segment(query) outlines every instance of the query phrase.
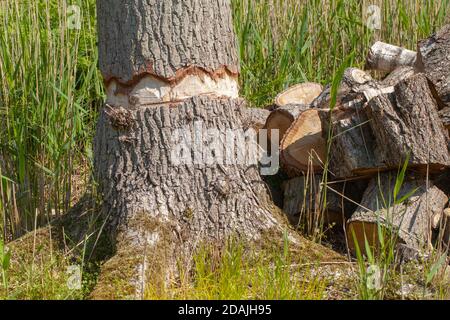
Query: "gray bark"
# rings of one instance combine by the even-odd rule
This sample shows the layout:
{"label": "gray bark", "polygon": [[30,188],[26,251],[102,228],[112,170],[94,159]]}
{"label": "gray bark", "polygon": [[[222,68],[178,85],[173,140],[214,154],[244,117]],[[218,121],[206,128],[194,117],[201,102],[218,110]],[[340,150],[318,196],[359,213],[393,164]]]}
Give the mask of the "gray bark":
{"label": "gray bark", "polygon": [[437,104],[430,91],[427,80],[423,74],[417,74],[402,81],[397,84],[393,93],[380,95],[369,101],[366,110],[376,142],[375,152],[379,163],[383,163],[387,168],[397,168],[409,157],[409,165],[423,170],[429,167],[430,171],[438,171],[446,167],[450,164],[449,154],[447,148],[447,139],[448,135],[439,118]]}
{"label": "gray bark", "polygon": [[418,43],[418,57],[416,67],[418,70],[424,72],[433,85],[434,92],[436,97],[439,101],[441,107],[450,107],[450,24],[447,24],[434,34],[428,38]]}
{"label": "gray bark", "polygon": [[[178,262],[188,269],[191,264],[195,248],[206,242],[219,244],[231,237],[240,237],[244,242],[261,240],[282,241],[282,234],[287,225],[270,200],[255,158],[242,157],[242,152],[248,152],[244,141],[229,143],[227,130],[243,131],[252,127],[261,117],[246,109],[243,100],[209,94],[187,94],[188,98],[172,100],[163,103],[123,105],[106,105],[100,116],[94,141],[94,171],[103,199],[103,214],[107,217],[104,228],[115,245],[115,255],[103,265],[99,281],[92,296],[96,298],[142,297],[146,284],[158,281],[166,282],[176,278]],[[177,82],[190,72],[214,78],[220,72],[232,73],[237,79],[238,67],[235,38],[232,28],[230,2],[225,0],[151,1],[136,0],[124,1],[98,0],[99,43],[101,71],[106,82],[113,79],[121,85],[126,99],[134,87],[145,86],[147,82],[137,83],[142,76],[149,75],[167,82]],[[218,136],[210,132],[198,141],[197,129],[215,129]],[[186,144],[182,149],[178,140],[184,135]],[[224,146],[236,147],[227,155]],[[290,233],[294,242],[301,238]],[[141,90],[154,90],[151,84]],[[250,146],[257,142],[250,136]]]}
{"label": "gray bark", "polygon": [[[396,173],[390,172],[373,178],[365,192],[360,206],[348,222],[347,235],[350,248],[355,250],[353,232],[360,248],[364,252],[365,235],[371,247],[379,247],[377,225],[380,225],[390,231],[397,241],[413,251],[417,251],[428,248],[431,243],[431,231],[432,219],[434,215],[442,212],[448,201],[447,195],[432,183],[423,178],[408,177],[403,183],[395,200],[394,197],[394,190],[396,182]],[[406,200],[400,203],[400,199],[410,194]]]}
{"label": "gray bark", "polygon": [[395,169],[401,166],[408,157],[410,167],[422,170],[439,171],[445,168],[450,164],[450,160],[447,148],[447,133],[439,118],[437,104],[431,93],[426,79],[423,74],[417,74],[399,82],[393,87],[382,87],[374,82],[366,86],[360,94],[349,94],[345,96],[331,114],[321,110],[320,114],[325,136],[331,126],[331,143],[329,157],[329,169],[334,178],[346,178],[358,175],[374,174],[380,170]]}
{"label": "gray bark", "polygon": [[125,1],[121,0],[97,0],[98,21],[99,53],[100,68],[106,82],[115,79],[120,83],[129,85],[136,82],[144,75],[150,74],[162,79],[174,81],[190,69],[196,67],[208,73],[227,72],[237,74],[239,70],[236,41],[233,29],[231,12],[228,0],[208,1],[210,0],[168,1],[152,0],[148,1],[140,0]]}

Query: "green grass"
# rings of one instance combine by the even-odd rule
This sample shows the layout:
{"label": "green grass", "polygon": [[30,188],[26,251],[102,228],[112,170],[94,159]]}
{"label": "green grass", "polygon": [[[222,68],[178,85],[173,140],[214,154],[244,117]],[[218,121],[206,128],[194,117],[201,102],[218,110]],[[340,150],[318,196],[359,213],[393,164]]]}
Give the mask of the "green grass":
{"label": "green grass", "polygon": [[286,239],[284,246],[284,250],[263,252],[246,248],[239,242],[231,241],[222,249],[209,245],[201,246],[194,255],[192,270],[187,270],[185,265],[179,265],[180,280],[168,287],[161,285],[154,285],[159,281],[153,281],[146,287],[145,298],[154,300],[169,299],[222,300],[274,299],[289,300],[295,299],[306,300],[315,300],[322,299],[326,296],[325,291],[327,284],[327,279],[313,274],[309,266],[302,266],[294,263],[292,255],[289,251],[289,244]]}
{"label": "green grass", "polygon": [[[0,239],[8,242],[47,223],[50,219],[67,211],[91,185],[91,144],[98,112],[104,98],[102,81],[98,69],[95,8],[95,0],[74,0],[69,3],[81,6],[82,26],[80,30],[67,29],[67,0],[1,0],[0,7]],[[363,67],[367,50],[374,41],[379,40],[414,49],[418,40],[427,36],[449,20],[450,0],[383,0],[371,1],[349,0],[324,1],[318,0],[231,0],[241,62],[240,93],[254,106],[260,107],[271,103],[275,95],[288,86],[302,81],[315,81],[323,84],[338,83],[340,71],[349,66]],[[233,248],[221,256],[218,270],[202,257],[202,252],[196,261],[194,274],[189,278],[194,287],[188,293],[198,298],[260,298],[318,298],[322,293],[322,283],[315,283],[311,289],[301,281],[292,280],[283,267],[283,257],[278,257],[281,265],[263,265],[252,270],[250,262],[241,260],[240,248]],[[44,281],[23,281],[29,286],[18,297],[67,298],[63,279],[46,291]],[[382,12],[381,30],[372,31],[365,26],[364,9],[371,3],[379,4]],[[158,294],[149,293],[149,297],[164,298],[167,293]],[[182,286],[179,292],[178,298],[187,296]],[[50,276],[53,269],[41,269]],[[36,283],[36,290],[29,290],[31,283]],[[243,286],[232,287],[233,281]],[[6,279],[7,275],[2,268],[2,277]],[[48,266],[54,266],[54,261],[48,261]],[[253,286],[244,286],[249,281]]]}

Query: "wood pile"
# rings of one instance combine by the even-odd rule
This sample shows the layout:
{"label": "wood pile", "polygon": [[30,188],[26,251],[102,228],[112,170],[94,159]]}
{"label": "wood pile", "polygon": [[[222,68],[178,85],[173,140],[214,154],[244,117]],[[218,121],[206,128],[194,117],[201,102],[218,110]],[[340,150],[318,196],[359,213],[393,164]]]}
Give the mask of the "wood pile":
{"label": "wood pile", "polygon": [[323,88],[319,85],[310,83],[294,86],[277,96],[274,107],[266,121],[264,129],[280,129],[280,166],[290,179],[283,183],[284,195],[284,210],[294,223],[305,223],[308,231],[312,231],[320,221],[340,226],[346,231],[348,247],[353,250],[358,246],[364,252],[366,240],[372,248],[377,248],[380,234],[393,236],[399,248],[405,247],[416,252],[433,247],[436,238],[440,239],[439,243],[448,246],[450,241],[450,211],[446,186],[450,186],[449,171],[450,162],[449,143],[450,115],[450,25],[446,25],[428,38],[418,43],[417,52],[379,42],[375,43],[369,51],[365,68],[385,73],[384,79],[378,81],[367,72],[354,68],[348,68],[344,73],[335,97],[335,105],[331,105],[333,100],[331,86]]}

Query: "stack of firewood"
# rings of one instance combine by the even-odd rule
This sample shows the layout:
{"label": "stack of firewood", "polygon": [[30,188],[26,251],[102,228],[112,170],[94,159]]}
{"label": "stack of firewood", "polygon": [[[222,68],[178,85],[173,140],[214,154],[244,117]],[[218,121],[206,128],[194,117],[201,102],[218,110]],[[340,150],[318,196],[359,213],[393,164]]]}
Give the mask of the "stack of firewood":
{"label": "stack of firewood", "polygon": [[331,85],[324,89],[318,84],[308,83],[295,86],[278,95],[273,108],[265,123],[266,129],[280,129],[280,163],[283,170],[291,179],[284,183],[284,211],[295,221],[306,215],[315,215],[315,220],[341,225],[346,232],[348,246],[354,250],[356,243],[363,251],[366,241],[375,248],[379,242],[379,230],[388,231],[397,237],[398,248],[407,252],[417,252],[438,242],[448,245],[450,234],[450,209],[445,210],[448,206],[448,195],[450,184],[448,169],[450,165],[449,141],[450,109],[450,24],[419,43],[417,52],[378,42],[370,49],[366,68],[386,74],[383,80],[376,80],[364,71],[349,67],[344,73],[336,95],[332,94]]}

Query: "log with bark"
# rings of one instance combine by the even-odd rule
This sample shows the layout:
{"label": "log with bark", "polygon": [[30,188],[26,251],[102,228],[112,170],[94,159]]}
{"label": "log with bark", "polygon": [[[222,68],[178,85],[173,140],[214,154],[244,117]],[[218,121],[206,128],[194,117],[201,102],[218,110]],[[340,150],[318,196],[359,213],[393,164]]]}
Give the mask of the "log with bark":
{"label": "log with bark", "polygon": [[435,96],[438,100],[441,107],[450,107],[450,28],[450,24],[447,24],[428,38],[419,42],[416,66],[419,72],[424,72],[431,83]]}
{"label": "log with bark", "polygon": [[375,70],[381,71],[389,73],[393,71],[397,68],[403,66],[414,66],[416,62],[417,54],[415,51],[410,50],[389,44],[383,42],[377,41],[370,49],[368,55],[366,59],[366,69]]}
{"label": "log with bark", "polygon": [[238,237],[255,245],[264,239],[281,243],[284,230],[288,230],[289,238],[295,243],[304,240],[288,229],[284,219],[274,207],[259,173],[258,163],[249,160],[248,151],[255,141],[239,134],[249,127],[251,117],[238,95],[239,64],[232,24],[230,2],[226,0],[210,1],[187,0],[183,1],[97,0],[100,69],[106,84],[107,103],[99,118],[94,143],[94,170],[103,198],[103,213],[106,218],[104,229],[115,245],[115,255],[103,265],[98,283],[92,295],[96,298],[142,297],[149,281],[166,283],[177,277],[177,262],[189,269],[195,249],[204,242],[220,244],[230,237]]}
{"label": "log with bark", "polygon": [[332,135],[329,157],[329,170],[337,178],[347,178],[352,176],[374,174],[380,170],[395,169],[400,166],[408,159],[411,168],[433,172],[438,172],[450,165],[450,160],[447,148],[447,140],[448,134],[439,119],[437,103],[433,97],[428,85],[427,80],[423,74],[416,74],[399,82],[393,87],[380,87],[375,82],[363,89],[362,94],[354,96],[354,100],[346,104],[341,104],[332,111],[331,116],[321,111],[320,115],[325,135],[331,125]]}
{"label": "log with bark", "polygon": [[408,176],[398,189],[397,172],[386,172],[371,180],[359,207],[348,222],[347,231],[348,242],[350,249],[355,251],[355,242],[361,251],[365,253],[365,243],[366,239],[372,249],[378,249],[380,244],[379,233],[379,226],[386,237],[385,241],[392,239],[403,247],[416,252],[429,248],[431,239],[431,231],[432,217],[444,209],[448,202],[447,195],[431,182],[424,178]]}
{"label": "log with bark", "polygon": [[264,128],[268,130],[268,136],[270,139],[272,130],[278,130],[279,143],[280,143],[285,133],[300,113],[310,108],[311,103],[322,91],[322,85],[315,83],[307,82],[305,83],[297,84],[278,94],[275,100],[275,105],[265,124]]}

